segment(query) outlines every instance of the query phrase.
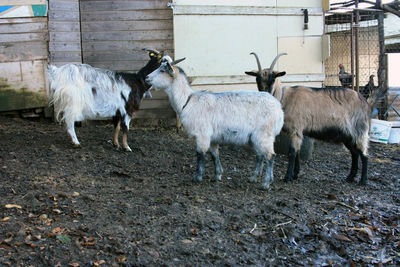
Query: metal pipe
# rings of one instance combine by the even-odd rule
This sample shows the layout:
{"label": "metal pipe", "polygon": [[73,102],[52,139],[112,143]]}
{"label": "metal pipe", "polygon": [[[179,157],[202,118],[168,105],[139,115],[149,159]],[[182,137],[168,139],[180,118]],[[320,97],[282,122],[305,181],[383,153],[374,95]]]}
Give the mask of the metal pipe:
{"label": "metal pipe", "polygon": [[350,43],[350,47],[351,67],[352,80],[351,85],[351,86],[354,91],[354,73],[355,75],[354,66],[354,29],[353,25],[354,17],[354,13],[351,13],[351,28]]}
{"label": "metal pipe", "polygon": [[[357,10],[355,10],[355,34],[355,69],[356,73],[355,80],[355,89],[358,93],[359,91],[359,11]],[[355,7],[358,8],[358,0],[355,0]]]}

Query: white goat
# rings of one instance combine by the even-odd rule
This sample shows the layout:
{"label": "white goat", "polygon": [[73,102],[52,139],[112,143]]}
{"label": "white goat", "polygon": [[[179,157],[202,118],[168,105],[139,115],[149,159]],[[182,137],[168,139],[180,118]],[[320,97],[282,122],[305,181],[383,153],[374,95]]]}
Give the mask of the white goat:
{"label": "white goat", "polygon": [[256,170],[250,179],[253,183],[261,173],[262,175],[264,158],[266,159],[266,171],[262,187],[268,188],[273,179],[273,163],[275,155],[273,147],[276,135],[278,135],[283,125],[283,113],[280,103],[268,93],[243,91],[216,93],[206,91],[194,92],[191,88],[183,70],[173,65],[184,59],[171,62],[167,60],[156,70],[147,76],[146,81],[158,90],[163,89],[168,95],[171,105],[179,116],[184,127],[190,136],[195,136],[197,145],[197,171],[194,178],[195,181],[201,181],[204,173],[204,160],[205,154],[209,150],[214,161],[215,167],[215,180],[221,180],[223,170],[219,158],[219,144],[229,143],[239,145],[243,145],[251,142],[257,154]]}
{"label": "white goat", "polygon": [[58,120],[65,121],[67,130],[74,146],[81,146],[76,135],[74,125],[75,121],[81,121],[98,117],[113,117],[114,129],[114,134],[113,143],[119,149],[119,144],[118,137],[121,126],[123,134],[122,139],[122,145],[124,150],[131,151],[127,141],[127,133],[129,129],[130,120],[133,118],[134,114],[139,108],[143,96],[148,93],[150,86],[145,83],[145,77],[150,73],[159,67],[164,54],[152,49],[144,49],[149,51],[150,61],[137,73],[129,73],[117,72],[93,67],[86,64],[67,64],[60,67],[49,65],[48,70],[48,75],[53,95],[51,102],[55,107],[56,119]]}

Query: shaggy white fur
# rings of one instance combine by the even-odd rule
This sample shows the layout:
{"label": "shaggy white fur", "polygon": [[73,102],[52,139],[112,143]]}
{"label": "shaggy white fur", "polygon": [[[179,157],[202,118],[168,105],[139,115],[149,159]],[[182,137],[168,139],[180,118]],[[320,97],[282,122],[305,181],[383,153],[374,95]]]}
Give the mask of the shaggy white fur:
{"label": "shaggy white fur", "polygon": [[257,154],[257,162],[256,169],[250,180],[255,181],[262,172],[264,158],[267,162],[266,172],[263,183],[263,188],[268,188],[273,179],[274,141],[283,126],[283,113],[280,103],[268,93],[243,91],[216,93],[206,91],[194,92],[191,88],[184,72],[169,62],[165,62],[156,70],[147,76],[147,82],[157,89],[165,90],[172,106],[179,116],[184,127],[189,135],[196,138],[198,158],[198,168],[194,179],[200,182],[204,173],[204,154],[210,150],[216,169],[215,179],[220,181],[222,173],[222,167],[219,160],[218,151],[218,144],[228,143],[237,145],[252,144]]}

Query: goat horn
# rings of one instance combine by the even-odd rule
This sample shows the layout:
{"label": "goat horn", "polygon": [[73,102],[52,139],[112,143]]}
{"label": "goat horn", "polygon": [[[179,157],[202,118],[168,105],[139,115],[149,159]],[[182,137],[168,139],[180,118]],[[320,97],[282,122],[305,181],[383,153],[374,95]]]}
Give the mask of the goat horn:
{"label": "goat horn", "polygon": [[155,49],[143,48],[143,50],[150,52],[157,53],[155,54],[160,54],[160,52],[159,51]]}
{"label": "goat horn", "polygon": [[175,60],[170,63],[171,65],[175,65],[183,61],[184,60],[186,59],[184,58],[179,59]]}
{"label": "goat horn", "polygon": [[274,60],[271,64],[270,69],[269,67],[270,71],[273,71],[273,69],[276,63],[280,56],[285,55],[287,55],[287,53],[281,53],[277,55]]}
{"label": "goat horn", "polygon": [[261,75],[262,71],[262,68],[258,57],[256,53],[255,52],[251,52],[250,55],[254,55],[256,59],[258,67],[259,72]]}

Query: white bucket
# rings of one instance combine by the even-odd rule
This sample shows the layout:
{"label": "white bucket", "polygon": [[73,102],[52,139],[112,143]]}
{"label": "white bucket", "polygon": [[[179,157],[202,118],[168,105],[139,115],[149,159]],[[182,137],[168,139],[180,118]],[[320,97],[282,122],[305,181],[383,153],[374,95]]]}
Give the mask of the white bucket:
{"label": "white bucket", "polygon": [[370,140],[374,142],[383,143],[387,144],[390,134],[392,122],[375,119],[371,119],[370,136]]}
{"label": "white bucket", "polygon": [[396,144],[400,143],[400,121],[392,121],[392,127],[390,133],[389,140],[388,138],[388,143],[392,144]]}

